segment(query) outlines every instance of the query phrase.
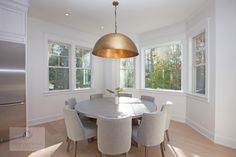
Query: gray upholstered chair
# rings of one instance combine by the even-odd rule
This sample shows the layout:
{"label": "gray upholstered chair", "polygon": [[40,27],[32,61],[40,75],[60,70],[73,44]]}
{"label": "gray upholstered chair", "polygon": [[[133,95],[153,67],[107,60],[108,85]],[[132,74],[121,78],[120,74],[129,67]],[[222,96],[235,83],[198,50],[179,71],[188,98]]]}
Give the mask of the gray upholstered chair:
{"label": "gray upholstered chair", "polygon": [[133,140],[142,145],[145,147],[145,157],[147,156],[147,147],[155,146],[160,145],[161,147],[161,153],[162,157],[164,157],[164,136],[166,124],[166,112],[164,111],[162,112],[144,113],[142,119],[140,126],[134,126],[132,132],[132,136]]}
{"label": "gray upholstered chair", "polygon": [[125,154],[126,157],[127,155],[127,154],[130,149],[131,145],[131,134],[132,130],[131,117],[117,118],[112,118],[100,117],[97,119],[98,131],[97,138],[98,148],[99,150],[102,154],[102,156],[109,155],[114,155]]}
{"label": "gray upholstered chair", "polygon": [[[73,98],[75,97],[71,98],[65,101],[65,106],[66,106],[71,109],[74,109],[76,104],[77,104],[77,102],[75,98]],[[83,114],[79,113],[78,112],[79,117],[82,122],[89,120],[91,120]]]}
{"label": "gray upholstered chair", "polygon": [[74,108],[77,103],[75,98],[73,98],[75,97],[71,98],[65,101],[65,105],[72,109],[74,109]]}
{"label": "gray upholstered chair", "polygon": [[128,97],[132,98],[132,94],[126,93],[119,93],[118,96],[121,97]]}
{"label": "gray upholstered chair", "polygon": [[77,151],[77,142],[80,141],[88,139],[96,136],[97,134],[97,128],[96,123],[94,123],[90,121],[84,121],[86,122],[82,123],[76,111],[67,107],[64,107],[63,112],[64,114],[64,118],[67,132],[68,142],[67,151],[69,151],[71,141],[74,141],[75,143],[75,152],[74,156],[76,157]]}
{"label": "gray upholstered chair", "polygon": [[165,133],[168,143],[170,140],[168,129],[169,129],[171,117],[172,111],[172,103],[168,103],[170,104],[166,104],[162,106],[161,111],[166,111],[166,120]]}
{"label": "gray upholstered chair", "polygon": [[94,94],[90,95],[90,100],[98,99],[99,98],[103,98],[103,94],[99,93],[100,94]]}
{"label": "gray upholstered chair", "polygon": [[151,96],[143,95],[141,95],[141,100],[144,100],[149,101],[155,103],[155,98]]}

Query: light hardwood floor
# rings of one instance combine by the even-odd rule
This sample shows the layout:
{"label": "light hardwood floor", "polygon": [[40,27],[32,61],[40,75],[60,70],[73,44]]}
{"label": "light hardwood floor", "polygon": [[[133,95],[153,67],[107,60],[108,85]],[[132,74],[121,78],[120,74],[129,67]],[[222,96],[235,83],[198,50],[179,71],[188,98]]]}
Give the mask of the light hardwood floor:
{"label": "light hardwood floor", "polygon": [[[201,135],[185,124],[172,121],[169,131],[171,141],[167,145],[165,153],[165,157],[236,157],[236,150],[217,145],[212,142]],[[66,132],[65,127],[64,120],[60,120],[40,125],[40,127],[45,127],[46,133],[46,147],[56,144],[60,142],[64,142],[59,148],[53,155],[55,157],[73,157],[73,145],[71,148],[70,153],[66,152],[66,145],[67,147],[66,138]],[[91,143],[83,142],[79,142],[77,157],[100,157],[100,154],[98,150],[96,141]],[[26,157],[32,152],[20,151],[9,151],[9,142],[0,144],[0,157]],[[130,157],[144,157],[144,147],[137,148],[132,146],[128,155]],[[157,147],[152,147],[148,149],[148,157],[161,157],[160,150],[160,146],[155,146]]]}

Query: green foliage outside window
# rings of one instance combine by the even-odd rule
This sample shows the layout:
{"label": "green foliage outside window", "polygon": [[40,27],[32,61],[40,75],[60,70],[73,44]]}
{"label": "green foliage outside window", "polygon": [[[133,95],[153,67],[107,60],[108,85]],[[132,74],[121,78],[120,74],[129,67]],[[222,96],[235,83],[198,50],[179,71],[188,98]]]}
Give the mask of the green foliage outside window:
{"label": "green foliage outside window", "polygon": [[120,62],[120,85],[125,88],[134,88],[135,84],[135,63],[134,58],[130,58],[128,59],[121,59]]}
{"label": "green foliage outside window", "polygon": [[60,42],[48,41],[48,49],[49,59],[48,63],[49,69],[49,90],[60,90],[69,89],[69,55],[71,47],[69,44],[61,43]]}
{"label": "green foliage outside window", "polygon": [[91,63],[90,65],[91,57],[91,49],[85,48],[78,48],[77,46],[76,51],[76,88],[87,88],[91,87]]}
{"label": "green foliage outside window", "polygon": [[154,48],[149,48],[144,50],[145,56],[145,88],[147,88],[158,89],[158,88],[162,89],[181,90],[181,54],[182,46],[180,42],[176,42],[174,43],[166,44],[166,45]]}

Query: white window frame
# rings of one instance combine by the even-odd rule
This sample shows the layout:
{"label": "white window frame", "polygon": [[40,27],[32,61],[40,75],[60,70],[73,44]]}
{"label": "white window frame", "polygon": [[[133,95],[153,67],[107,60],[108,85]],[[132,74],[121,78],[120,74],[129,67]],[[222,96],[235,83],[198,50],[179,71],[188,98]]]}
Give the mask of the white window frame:
{"label": "white window frame", "polygon": [[[153,91],[167,92],[182,93],[183,93],[185,86],[184,82],[185,78],[184,79],[185,73],[184,75],[185,64],[184,60],[185,56],[185,40],[183,39],[174,39],[170,41],[157,42],[159,43],[154,45],[148,46],[143,46],[141,49],[141,89]],[[177,43],[175,42],[180,42],[182,46],[181,53],[181,89],[179,90],[166,89],[156,88],[158,89],[146,88],[145,85],[145,53],[145,49],[155,48],[160,47],[171,44],[172,43]]]}
{"label": "white window frame", "polygon": [[[209,48],[209,26],[210,20],[209,18],[206,20],[204,20],[190,30],[189,29],[188,36],[188,50],[189,54],[188,58],[189,62],[188,61],[189,66],[188,73],[189,71],[188,78],[188,89],[187,94],[189,94],[189,95],[197,98],[203,101],[205,101],[209,102],[209,95],[210,97],[209,90],[209,77],[210,79],[209,70],[209,65],[210,61],[208,56],[210,51]],[[203,32],[205,32],[205,96],[204,94],[194,93],[194,87],[193,83],[194,79],[193,74],[193,49],[192,44],[193,46],[192,40],[193,38],[202,33]]]}
{"label": "white window frame", "polygon": [[[134,83],[133,88],[122,87],[125,89],[129,89],[127,90],[131,89],[135,89],[136,87],[137,82],[136,84],[137,81],[136,76],[136,68],[137,70],[136,65],[136,57],[131,58],[134,59],[134,63],[133,61],[134,65],[133,64],[134,68],[133,71],[134,69]],[[121,67],[120,69],[121,60],[119,60],[119,86],[121,86],[120,81],[121,81],[120,79],[120,75]],[[124,59],[125,59],[125,58],[124,57]],[[126,70],[127,70],[127,69],[126,68]]]}
{"label": "white window frame", "polygon": [[[43,64],[45,65],[45,71],[43,75],[43,76],[45,80],[44,90],[44,94],[49,95],[61,94],[66,93],[70,93],[85,92],[94,88],[93,65],[92,67],[93,63],[92,55],[90,53],[91,65],[90,63],[91,69],[91,87],[89,88],[76,88],[76,73],[75,66],[76,62],[75,57],[75,47],[82,47],[92,49],[90,44],[84,41],[79,40],[79,41],[72,40],[64,37],[52,34],[46,33],[45,32],[44,37],[44,60]],[[49,56],[48,49],[48,41],[52,40],[50,41],[56,41],[56,42],[69,44],[71,45],[71,49],[69,61],[69,85],[69,89],[63,90],[49,90],[49,65],[48,61]]]}
{"label": "white window frame", "polygon": [[[92,73],[93,75],[92,64],[92,48],[87,47],[83,46],[75,45],[74,50],[74,58],[75,62],[74,62],[72,70],[74,70],[75,72],[74,71],[74,76],[73,78],[75,79],[74,82],[74,88],[72,88],[76,90],[87,89],[91,89],[93,84],[92,77],[93,79]],[[80,48],[89,49],[91,50],[89,56],[90,54],[90,63],[89,67],[91,68],[77,68],[76,65],[76,55],[75,50],[76,48]],[[76,70],[79,69],[89,69],[91,72],[91,82],[90,87],[86,88],[77,88],[76,86]]]}
{"label": "white window frame", "polygon": [[[199,33],[199,34],[195,36],[191,39],[193,45],[193,42],[194,38],[203,33],[204,33],[205,39],[205,44],[204,48],[205,54],[204,53],[205,61],[205,62],[201,64],[198,64],[197,66],[196,61],[196,52],[192,46],[192,50],[191,48],[192,51],[192,70],[191,68],[192,72],[192,92],[193,94],[205,96],[207,94],[207,90],[206,89],[207,89],[206,84],[207,86],[206,82],[207,84],[207,75],[206,77],[207,73],[206,74],[207,70],[207,61],[206,57],[207,53],[206,40],[206,32],[204,29],[203,31]],[[197,83],[196,76],[197,78],[196,70],[197,72],[197,67],[201,67],[202,66],[206,67],[205,68],[205,94],[197,93],[196,89]]]}

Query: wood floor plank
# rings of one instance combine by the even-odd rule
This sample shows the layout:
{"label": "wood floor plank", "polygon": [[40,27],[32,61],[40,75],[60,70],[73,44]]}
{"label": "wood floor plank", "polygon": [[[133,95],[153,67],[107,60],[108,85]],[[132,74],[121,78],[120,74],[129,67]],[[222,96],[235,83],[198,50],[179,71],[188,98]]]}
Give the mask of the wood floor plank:
{"label": "wood floor plank", "polygon": [[[188,126],[186,124],[172,121],[169,130],[170,140],[167,144],[165,153],[165,157],[236,157],[236,150],[215,144],[194,130]],[[64,121],[64,119],[36,126],[45,128],[45,143],[46,147],[51,146],[60,142],[64,142],[59,148],[53,155],[55,157],[73,157],[74,153],[74,147],[73,142],[71,143],[70,152],[66,151],[67,144],[66,139],[66,131]],[[98,150],[96,141],[89,143],[87,141],[83,141],[78,143],[78,147],[77,156],[80,157],[100,157],[100,154]],[[23,151],[9,151],[9,142],[4,143],[0,143],[0,157],[26,157],[33,152]],[[145,153],[145,149],[142,146],[138,148],[132,146],[130,152],[128,153],[128,157],[144,157]],[[148,157],[161,157],[161,153],[160,146],[148,148]],[[121,155],[116,157],[123,157]]]}

